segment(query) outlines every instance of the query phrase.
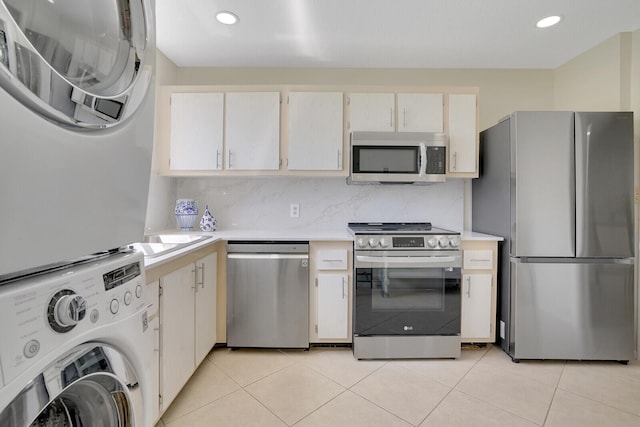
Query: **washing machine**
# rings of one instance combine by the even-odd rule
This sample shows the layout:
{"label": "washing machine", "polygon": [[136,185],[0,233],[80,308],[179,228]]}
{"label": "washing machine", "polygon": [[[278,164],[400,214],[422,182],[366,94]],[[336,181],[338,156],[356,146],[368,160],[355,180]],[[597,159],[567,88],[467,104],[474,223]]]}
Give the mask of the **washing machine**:
{"label": "washing machine", "polygon": [[3,207],[0,217],[0,282],[52,266],[57,266],[90,254],[111,250],[143,239],[152,155],[154,124],[155,25],[154,0],[0,0],[0,139],[3,145],[0,160],[0,200]]}
{"label": "washing machine", "polygon": [[3,321],[0,333],[0,425],[4,427],[49,426],[136,427],[152,426],[157,413],[157,399],[152,390],[152,370],[154,351],[153,331],[149,326],[148,314],[151,310],[146,290],[142,254],[130,252],[107,255],[98,259],[8,284],[0,286],[0,311]]}

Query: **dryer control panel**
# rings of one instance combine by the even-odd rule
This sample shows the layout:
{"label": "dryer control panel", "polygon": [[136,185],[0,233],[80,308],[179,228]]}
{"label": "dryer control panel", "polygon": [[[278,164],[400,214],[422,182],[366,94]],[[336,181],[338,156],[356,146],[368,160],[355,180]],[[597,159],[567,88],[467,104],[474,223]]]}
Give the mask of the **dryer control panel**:
{"label": "dryer control panel", "polygon": [[[4,315],[3,325],[0,329],[0,364],[4,385],[8,384],[27,368],[52,353],[91,340],[105,340],[109,334],[107,326],[145,311],[149,305],[145,292],[144,272],[142,255],[137,252],[110,255],[88,263],[69,267],[58,271],[14,282],[0,287],[0,310]],[[145,322],[139,322],[139,328],[146,328]]]}

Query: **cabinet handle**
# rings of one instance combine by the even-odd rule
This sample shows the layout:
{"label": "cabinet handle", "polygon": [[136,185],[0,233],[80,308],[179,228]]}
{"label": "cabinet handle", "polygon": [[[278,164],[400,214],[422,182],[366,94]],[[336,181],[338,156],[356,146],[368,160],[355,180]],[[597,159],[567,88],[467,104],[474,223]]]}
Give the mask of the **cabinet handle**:
{"label": "cabinet handle", "polygon": [[340,259],[323,259],[322,262],[333,263],[337,262],[341,262],[344,260]]}
{"label": "cabinet handle", "polygon": [[454,171],[457,170],[457,152],[454,152],[453,155],[453,166],[452,170]]}
{"label": "cabinet handle", "polygon": [[342,169],[341,152],[341,151],[339,148],[337,151],[337,169],[340,170]]}
{"label": "cabinet handle", "polygon": [[[197,285],[201,285],[201,288],[204,288],[204,264],[200,265],[202,266],[196,266],[196,288],[197,286]],[[201,272],[201,280],[199,283],[197,280],[197,270],[200,270]]]}
{"label": "cabinet handle", "polygon": [[228,154],[228,167],[231,168],[232,168],[232,164],[231,160],[232,156],[232,153],[229,149]]}
{"label": "cabinet handle", "polygon": [[470,277],[468,277],[466,278],[467,286],[467,297],[470,298],[471,298],[471,290],[470,281]]}
{"label": "cabinet handle", "polygon": [[220,150],[216,150],[216,169],[221,169],[220,163],[221,155]]}
{"label": "cabinet handle", "polygon": [[393,108],[390,108],[390,128],[393,128]]}
{"label": "cabinet handle", "polygon": [[403,108],[403,127],[405,128],[407,127],[406,120],[406,108]]}
{"label": "cabinet handle", "polygon": [[343,276],[342,281],[342,299],[345,299],[346,296],[345,291],[345,279]]}

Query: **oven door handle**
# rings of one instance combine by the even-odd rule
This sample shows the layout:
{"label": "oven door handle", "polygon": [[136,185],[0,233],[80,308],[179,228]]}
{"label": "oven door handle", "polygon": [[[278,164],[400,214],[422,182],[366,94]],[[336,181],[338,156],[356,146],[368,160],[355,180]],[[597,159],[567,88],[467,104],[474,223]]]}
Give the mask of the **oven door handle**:
{"label": "oven door handle", "polygon": [[422,264],[437,263],[454,262],[459,261],[459,256],[419,256],[397,257],[380,257],[374,256],[356,255],[356,261],[359,262],[376,263],[381,265],[404,264]]}

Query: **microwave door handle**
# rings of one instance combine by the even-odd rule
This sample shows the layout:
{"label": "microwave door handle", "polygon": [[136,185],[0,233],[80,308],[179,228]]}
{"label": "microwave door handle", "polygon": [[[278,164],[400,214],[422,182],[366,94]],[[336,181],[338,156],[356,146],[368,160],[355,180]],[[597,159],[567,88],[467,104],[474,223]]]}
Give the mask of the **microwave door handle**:
{"label": "microwave door handle", "polygon": [[427,156],[426,151],[426,146],[424,143],[420,143],[420,153],[419,172],[419,176],[423,176],[426,174]]}

